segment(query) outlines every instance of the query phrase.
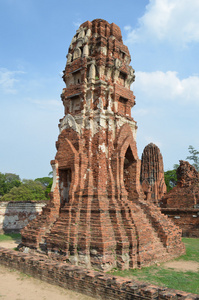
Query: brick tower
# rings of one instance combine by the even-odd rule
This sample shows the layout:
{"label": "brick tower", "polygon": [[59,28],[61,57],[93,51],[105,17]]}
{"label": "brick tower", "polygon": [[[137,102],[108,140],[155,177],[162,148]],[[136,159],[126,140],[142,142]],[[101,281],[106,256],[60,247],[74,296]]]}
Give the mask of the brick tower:
{"label": "brick tower", "polygon": [[152,200],[155,204],[159,204],[159,200],[163,197],[167,190],[164,178],[164,171],[163,160],[162,155],[159,148],[155,145],[155,144],[151,143],[144,148],[142,155],[141,162],[141,175],[140,179],[141,183],[145,196],[146,200]]}
{"label": "brick tower", "polygon": [[181,231],[176,227],[152,204],[144,201],[144,196],[140,184],[140,161],[137,154],[136,141],[136,123],[131,116],[131,109],[135,103],[135,97],[129,87],[134,80],[134,70],[129,66],[131,58],[127,47],[123,44],[120,28],[113,23],[111,24],[104,20],[97,19],[91,22],[87,21],[80,26],[72,40],[67,56],[67,62],[63,77],[66,87],[63,91],[61,96],[65,110],[65,116],[59,123],[60,133],[56,144],[57,152],[55,159],[51,162],[54,172],[54,177],[50,201],[38,218],[30,223],[22,232],[22,245],[34,249],[46,251],[52,257],[78,265],[106,270],[117,266],[122,269],[149,265],[157,261],[162,261],[180,254],[185,250],[181,240]]}

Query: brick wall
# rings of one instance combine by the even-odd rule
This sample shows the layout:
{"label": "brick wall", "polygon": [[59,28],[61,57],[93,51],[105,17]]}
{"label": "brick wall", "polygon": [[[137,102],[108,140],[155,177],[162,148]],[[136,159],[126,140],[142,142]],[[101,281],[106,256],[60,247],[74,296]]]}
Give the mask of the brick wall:
{"label": "brick wall", "polygon": [[199,238],[199,208],[195,208],[191,209],[187,208],[181,209],[183,208],[176,209],[178,208],[162,208],[161,211],[163,213],[169,217],[174,223],[182,229],[182,236],[187,237],[195,237]]}
{"label": "brick wall", "polygon": [[47,204],[44,202],[39,202],[41,203],[35,202],[0,202],[0,233],[9,232],[18,232],[23,228],[32,220],[42,211],[42,207],[43,207]]}
{"label": "brick wall", "polygon": [[170,191],[163,196],[160,202],[161,211],[165,214],[178,226],[182,229],[182,235],[190,237],[199,237],[199,174],[192,165],[185,161],[180,160],[180,165],[176,171],[177,175],[177,185]]}
{"label": "brick wall", "polygon": [[199,299],[199,295],[192,294],[181,291],[160,287],[154,285],[115,276],[92,270],[82,269],[84,268],[69,265],[65,263],[61,263],[47,259],[45,256],[31,255],[2,248],[0,248],[0,264],[9,267],[14,268],[34,277],[52,284],[58,285],[64,288],[70,289],[93,297],[97,299],[105,299],[111,300],[146,299],[166,300],[182,299],[193,300]]}

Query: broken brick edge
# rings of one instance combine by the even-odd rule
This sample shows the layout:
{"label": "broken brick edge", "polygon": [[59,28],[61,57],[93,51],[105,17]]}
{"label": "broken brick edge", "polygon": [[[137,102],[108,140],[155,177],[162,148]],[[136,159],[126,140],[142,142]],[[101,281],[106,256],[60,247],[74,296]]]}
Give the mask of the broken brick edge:
{"label": "broken brick edge", "polygon": [[43,255],[34,256],[29,254],[15,251],[10,249],[0,248],[0,264],[4,265],[4,266],[16,269],[26,274],[55,285],[72,290],[97,298],[113,300],[127,299],[168,299],[199,300],[199,295],[189,293],[177,290],[160,287],[154,285],[112,275],[101,272],[90,270],[77,266],[68,265],[68,264],[50,260]]}

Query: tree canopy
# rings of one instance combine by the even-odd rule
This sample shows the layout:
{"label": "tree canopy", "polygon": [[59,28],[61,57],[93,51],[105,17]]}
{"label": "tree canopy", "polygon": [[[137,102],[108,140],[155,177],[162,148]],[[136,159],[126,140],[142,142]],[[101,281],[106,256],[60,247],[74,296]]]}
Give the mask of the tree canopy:
{"label": "tree canopy", "polygon": [[[53,178],[51,177],[44,177],[40,178],[36,178],[35,180],[36,182],[40,182],[45,188],[45,194],[47,198],[49,198],[48,194],[50,193],[53,181]],[[50,172],[49,174],[51,175]]]}
{"label": "tree canopy", "polygon": [[6,174],[0,173],[0,196],[2,196],[9,192],[13,187],[19,187],[21,185],[21,181],[19,175],[14,174],[10,173],[4,173]]}
{"label": "tree canopy", "polygon": [[167,192],[169,192],[175,185],[176,187],[177,181],[177,176],[176,171],[179,165],[177,164],[176,164],[172,167],[174,168],[173,170],[169,170],[165,172],[164,173],[165,183],[167,187]]}
{"label": "tree canopy", "polygon": [[29,180],[25,179],[21,181],[19,175],[14,174],[10,173],[0,173],[0,200],[3,201],[29,201],[34,200],[32,201],[48,200],[53,180],[52,177],[47,177],[37,178],[34,180]]}
{"label": "tree canopy", "polygon": [[35,181],[40,182],[44,187],[48,187],[50,183],[51,185],[53,178],[49,177],[43,177],[41,178],[36,178]]}
{"label": "tree canopy", "polygon": [[199,151],[195,149],[191,144],[188,149],[188,150],[190,154],[190,155],[185,158],[194,162],[191,164],[194,166],[197,172],[199,172]]}
{"label": "tree canopy", "polygon": [[34,201],[47,200],[46,193],[45,195],[45,190],[46,188],[39,182],[32,180],[23,180],[23,181],[20,186],[16,187],[14,187],[6,194],[1,198],[1,201]]}

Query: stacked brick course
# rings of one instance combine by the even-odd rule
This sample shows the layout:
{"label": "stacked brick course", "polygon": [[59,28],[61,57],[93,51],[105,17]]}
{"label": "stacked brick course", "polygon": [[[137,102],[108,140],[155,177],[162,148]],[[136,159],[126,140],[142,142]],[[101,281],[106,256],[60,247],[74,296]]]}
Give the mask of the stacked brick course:
{"label": "stacked brick course", "polygon": [[91,22],[87,21],[80,26],[72,40],[67,57],[67,62],[63,77],[66,86],[61,96],[65,109],[65,117],[59,121],[60,135],[56,144],[57,152],[55,159],[51,162],[54,172],[54,178],[50,203],[43,209],[43,213],[22,231],[22,245],[34,249],[46,251],[49,256],[79,265],[107,270],[117,266],[122,269],[139,267],[149,265],[157,261],[162,261],[179,255],[185,251],[180,239],[181,231],[170,222],[152,203],[146,202],[140,184],[140,161],[137,154],[136,141],[136,135],[137,125],[131,116],[131,109],[135,103],[135,97],[129,87],[134,80],[134,71],[130,65],[130,55],[127,47],[123,44],[120,29],[115,23],[110,24],[104,20],[97,19]]}
{"label": "stacked brick course", "polygon": [[57,262],[51,260],[42,255],[38,256],[39,255],[34,256],[29,254],[21,253],[11,250],[0,248],[0,264],[12,268],[19,270],[26,274],[47,282],[49,283],[58,285],[64,288],[70,289],[93,297],[97,299],[120,300],[136,300],[140,299],[147,300],[199,300],[199,295],[157,286],[147,283],[111,275],[91,270],[87,270],[77,266],[72,266],[65,263]]}
{"label": "stacked brick course", "polygon": [[177,170],[177,186],[175,187],[161,199],[160,205],[162,209],[162,212],[169,216],[174,222],[177,225],[182,229],[183,236],[195,237],[199,237],[199,174],[192,165],[191,165],[186,161],[181,160],[179,168]]}
{"label": "stacked brick course", "polygon": [[144,148],[141,160],[141,178],[140,176],[141,183],[145,196],[146,200],[151,200],[156,204],[158,204],[160,199],[161,199],[166,192],[166,186],[164,178],[164,172],[163,159],[159,149],[155,144],[151,143]]}

